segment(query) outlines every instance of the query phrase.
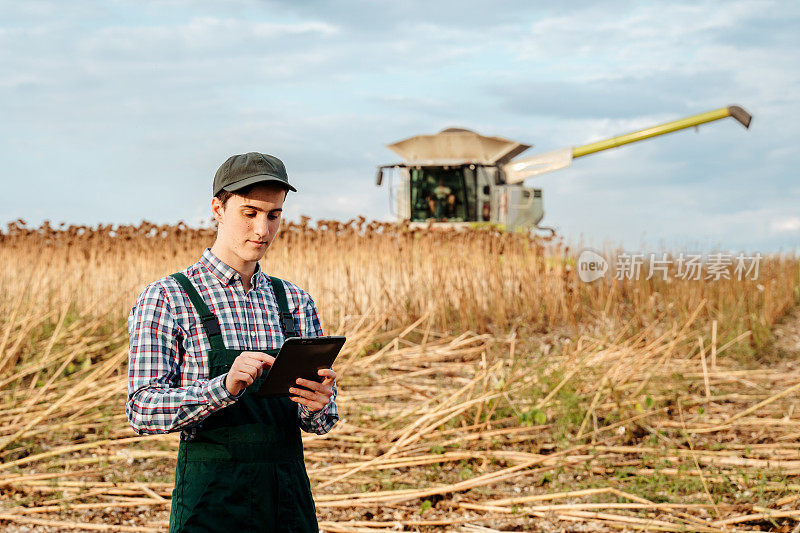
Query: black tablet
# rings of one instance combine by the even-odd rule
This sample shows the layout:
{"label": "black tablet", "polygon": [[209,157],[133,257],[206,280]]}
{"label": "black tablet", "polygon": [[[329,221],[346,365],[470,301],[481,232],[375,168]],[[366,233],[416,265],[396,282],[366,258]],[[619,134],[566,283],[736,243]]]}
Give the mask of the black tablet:
{"label": "black tablet", "polygon": [[319,382],[323,379],[317,372],[321,369],[330,369],[346,339],[344,336],[323,336],[319,337],[289,337],[283,344],[273,364],[267,373],[258,392],[259,397],[285,397],[292,396],[289,392],[289,387],[299,387],[296,382],[297,378],[302,378]]}

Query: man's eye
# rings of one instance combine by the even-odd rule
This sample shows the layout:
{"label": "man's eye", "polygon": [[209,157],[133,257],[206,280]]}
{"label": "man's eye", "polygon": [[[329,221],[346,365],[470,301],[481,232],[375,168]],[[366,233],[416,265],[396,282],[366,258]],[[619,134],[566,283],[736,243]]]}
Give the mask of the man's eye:
{"label": "man's eye", "polygon": [[270,214],[269,216],[268,214],[268,219],[271,220],[275,220],[279,218],[279,215],[274,214]]}
{"label": "man's eye", "polygon": [[256,213],[254,212],[246,212],[245,215],[246,216],[250,218],[252,218],[256,216]]}

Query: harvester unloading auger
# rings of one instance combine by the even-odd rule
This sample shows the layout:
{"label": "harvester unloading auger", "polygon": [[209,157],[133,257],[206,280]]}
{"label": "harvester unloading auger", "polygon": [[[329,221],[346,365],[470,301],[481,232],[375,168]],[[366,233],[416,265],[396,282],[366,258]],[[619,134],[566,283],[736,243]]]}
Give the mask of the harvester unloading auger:
{"label": "harvester unloading auger", "polygon": [[513,159],[532,146],[507,139],[484,136],[467,129],[449,128],[433,135],[418,135],[387,146],[404,159],[402,163],[378,167],[377,185],[381,185],[385,174],[389,177],[397,217],[413,224],[458,226],[492,222],[508,230],[550,229],[539,225],[544,215],[542,189],[522,186],[525,179],[570,166],[573,159],[672,132],[731,117],[748,129],[752,116],[739,106],[730,106],[577,147],[568,147],[520,159]]}

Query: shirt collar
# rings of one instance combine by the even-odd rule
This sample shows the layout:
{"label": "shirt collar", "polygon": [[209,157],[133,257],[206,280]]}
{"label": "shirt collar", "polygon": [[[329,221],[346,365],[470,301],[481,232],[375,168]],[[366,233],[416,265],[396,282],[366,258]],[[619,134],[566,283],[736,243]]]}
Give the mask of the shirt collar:
{"label": "shirt collar", "polygon": [[[225,285],[229,285],[240,278],[239,273],[232,267],[228,265],[211,252],[210,248],[206,248],[201,257],[200,262],[215,276]],[[254,273],[251,279],[251,286],[255,288],[259,287],[259,281],[262,277],[262,271],[259,263],[257,263]]]}

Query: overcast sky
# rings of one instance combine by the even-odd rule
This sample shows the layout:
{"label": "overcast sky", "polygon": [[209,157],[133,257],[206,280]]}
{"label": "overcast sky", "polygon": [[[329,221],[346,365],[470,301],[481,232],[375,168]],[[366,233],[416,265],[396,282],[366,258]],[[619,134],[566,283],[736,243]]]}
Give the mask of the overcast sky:
{"label": "overcast sky", "polygon": [[800,3],[792,1],[658,2],[609,0],[600,2],[474,1],[163,1],[0,1],[0,175],[5,193],[0,199],[0,221],[71,223],[199,222],[210,217],[211,182],[216,169],[230,154],[261,150],[281,157],[300,192],[287,200],[286,216],[347,219],[362,214],[370,218],[390,218],[388,191],[374,185],[375,166],[398,160],[384,145],[411,136],[456,125],[534,145],[529,153],[576,145],[736,103],[754,114],[749,132],[731,119],[576,160],[572,167],[527,181],[544,189],[545,223],[572,241],[619,243],[629,248],[763,251],[792,250],[800,240],[800,184],[798,180],[800,125]]}

